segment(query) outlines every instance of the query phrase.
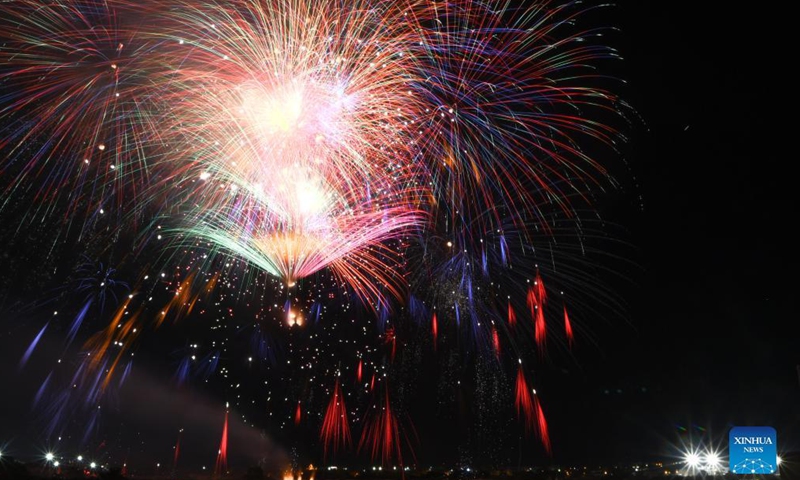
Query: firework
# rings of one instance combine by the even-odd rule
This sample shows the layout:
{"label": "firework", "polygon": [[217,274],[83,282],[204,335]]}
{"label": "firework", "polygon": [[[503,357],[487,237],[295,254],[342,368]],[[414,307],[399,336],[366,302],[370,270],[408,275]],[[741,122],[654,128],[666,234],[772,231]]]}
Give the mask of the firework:
{"label": "firework", "polygon": [[19,1],[5,4],[1,26],[4,45],[0,50],[0,114],[4,118],[0,128],[0,146],[5,152],[0,171],[5,179],[2,188],[5,198],[0,208],[11,207],[14,200],[27,199],[30,209],[20,215],[23,221],[41,220],[51,216],[59,217],[63,223],[81,222],[80,231],[97,220],[98,215],[130,207],[129,194],[137,192],[146,176],[147,164],[142,149],[155,134],[148,127],[149,65],[145,62],[156,43],[137,35],[138,26],[124,23],[122,19],[139,18],[122,2],[101,3],[92,1],[60,2]]}
{"label": "firework", "polygon": [[379,459],[384,466],[395,460],[402,468],[404,464],[402,453],[403,447],[401,440],[401,433],[400,426],[389,399],[388,385],[386,386],[383,400],[380,405],[374,405],[367,420],[358,446],[360,450],[368,450],[373,461]]}
{"label": "firework", "polygon": [[[600,30],[581,30],[575,25],[589,7],[543,1],[519,8],[500,2],[244,0],[156,0],[144,6],[123,0],[60,2],[30,0],[11,3],[1,22],[0,84],[13,86],[0,96],[0,147],[9,152],[0,167],[4,209],[23,205],[25,220],[53,216],[66,225],[81,221],[80,236],[98,235],[99,218],[112,211],[109,227],[134,235],[133,252],[157,250],[162,282],[147,284],[170,298],[127,297],[118,307],[106,327],[89,338],[73,382],[83,385],[86,404],[96,404],[115,377],[124,382],[132,366],[128,356],[145,324],[159,329],[171,321],[212,310],[226,320],[234,317],[233,308],[220,305],[232,296],[256,310],[253,343],[257,358],[274,361],[279,340],[265,334],[266,324],[307,348],[285,349],[303,358],[303,371],[282,371],[319,385],[321,354],[295,353],[338,349],[333,339],[319,340],[335,303],[355,319],[377,319],[374,329],[350,332],[353,343],[365,338],[354,370],[351,350],[344,361],[359,387],[367,367],[373,373],[362,394],[375,394],[376,379],[407,369],[417,326],[440,356],[450,345],[487,356],[499,369],[507,358],[543,355],[556,297],[569,279],[582,287],[592,284],[589,275],[561,259],[585,254],[585,225],[581,212],[598,186],[613,185],[605,170],[588,152],[613,147],[623,137],[598,118],[620,118],[624,103],[600,85],[595,63],[617,54],[599,42]],[[380,412],[366,412],[359,448],[384,461],[402,461],[399,426],[385,386]],[[114,280],[114,269],[101,267],[80,273],[83,298],[68,329],[68,345],[85,326],[85,320],[127,284]],[[350,429],[338,375],[318,433],[326,455],[350,444]],[[551,450],[543,409],[519,366],[513,395],[520,420]],[[177,382],[215,374],[224,347],[212,345],[196,367],[194,352],[179,362]],[[295,391],[284,418],[298,428],[312,421]],[[227,453],[227,412],[217,466],[224,470]],[[49,406],[54,418],[66,415],[69,395]],[[24,367],[50,323],[43,326],[21,359]],[[574,332],[564,304],[564,335],[572,347]],[[131,292],[143,293],[146,273]],[[36,398],[54,383],[48,375]],[[531,323],[516,317],[528,307]],[[151,25],[134,19],[157,18]]]}
{"label": "firework", "polygon": [[[545,3],[518,11],[469,2],[447,10],[428,2],[326,2],[233,0],[223,3],[154,2],[160,20],[155,29],[118,24],[137,8],[122,1],[100,7],[79,3],[72,7],[24,2],[10,16],[14,31],[12,46],[4,50],[10,70],[3,76],[29,88],[2,100],[3,112],[20,111],[46,120],[31,130],[11,121],[11,137],[18,150],[33,137],[47,135],[57,140],[25,166],[46,176],[47,191],[64,185],[61,163],[46,168],[64,149],[72,159],[82,150],[116,152],[93,181],[116,196],[143,191],[122,208],[140,210],[153,201],[163,202],[178,222],[171,230],[177,247],[203,242],[218,254],[235,255],[290,284],[327,267],[364,297],[383,304],[385,295],[401,297],[401,252],[390,241],[432,226],[431,220],[441,216],[465,242],[502,226],[508,216],[518,226],[531,217],[544,228],[543,204],[555,203],[572,216],[569,199],[580,195],[605,171],[577,147],[578,136],[612,145],[616,132],[578,112],[615,109],[618,102],[614,94],[580,84],[588,60],[614,55],[612,50],[584,41],[598,32],[556,35],[582,12],[568,4],[551,8]],[[87,131],[86,138],[57,129],[75,124]],[[155,172],[151,177],[130,178],[123,170]]]}
{"label": "firework", "polygon": [[564,319],[565,333],[569,343],[570,348],[574,342],[574,335],[572,325],[569,318],[566,306],[564,306]]}
{"label": "firework", "polygon": [[342,395],[338,378],[337,378],[331,399],[326,411],[320,433],[320,437],[324,445],[324,456],[327,456],[329,449],[335,454],[340,448],[349,445],[351,441],[350,431],[344,399]]}
{"label": "firework", "polygon": [[229,413],[226,406],[225,417],[219,449],[214,471],[216,475],[226,474],[228,466],[227,463],[228,439],[228,417]]}
{"label": "firework", "polygon": [[517,413],[528,432],[532,431],[537,433],[544,447],[548,454],[552,454],[547,423],[540,403],[536,394],[536,390],[529,387],[521,363],[520,363],[517,374],[515,388],[515,405]]}

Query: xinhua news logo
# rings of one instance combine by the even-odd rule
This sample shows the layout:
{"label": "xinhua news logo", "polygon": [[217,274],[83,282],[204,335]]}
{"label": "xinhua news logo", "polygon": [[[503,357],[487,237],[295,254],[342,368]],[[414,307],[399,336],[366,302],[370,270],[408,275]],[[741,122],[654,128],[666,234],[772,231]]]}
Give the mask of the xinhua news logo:
{"label": "xinhua news logo", "polygon": [[771,474],[777,471],[777,434],[773,427],[735,427],[730,430],[729,437],[729,448],[730,472],[737,474]]}

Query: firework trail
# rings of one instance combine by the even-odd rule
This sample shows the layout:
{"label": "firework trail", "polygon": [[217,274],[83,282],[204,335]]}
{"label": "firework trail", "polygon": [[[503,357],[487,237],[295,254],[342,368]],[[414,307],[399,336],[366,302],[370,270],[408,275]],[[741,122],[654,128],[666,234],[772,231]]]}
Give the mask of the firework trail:
{"label": "firework trail", "polygon": [[434,348],[435,350],[438,342],[438,322],[437,317],[435,312],[434,311],[431,321],[431,332],[433,340]]}
{"label": "firework trail", "polygon": [[152,135],[145,106],[149,95],[143,89],[149,84],[147,59],[154,44],[136,36],[137,26],[125,24],[122,19],[137,18],[123,2],[100,2],[79,0],[74,2],[7,1],[3,5],[2,36],[4,44],[0,51],[0,85],[4,85],[0,99],[0,147],[5,153],[0,169],[4,198],[0,208],[10,207],[14,199],[28,198],[32,206],[22,214],[22,222],[40,220],[49,216],[61,217],[63,223],[81,222],[80,231],[102,214],[127,204],[125,192],[134,194],[146,176],[147,165],[142,149]]}
{"label": "firework trail", "polygon": [[320,438],[324,446],[324,456],[325,458],[330,450],[335,454],[339,449],[349,445],[351,440],[349,424],[347,418],[347,412],[338,377],[337,377],[330,402],[326,410],[320,432]]}
{"label": "firework trail", "polygon": [[49,325],[48,321],[42,328],[29,345],[22,357],[19,364],[19,369],[21,369],[26,365],[46,330]]}
{"label": "firework trail", "polygon": [[228,439],[228,420],[229,412],[226,405],[225,417],[220,444],[214,470],[215,475],[223,475],[227,473],[228,465],[227,459]]}
{"label": "firework trail", "polygon": [[541,442],[547,453],[552,456],[552,448],[547,424],[541,404],[534,391],[534,401],[536,414],[537,428]]}
{"label": "firework trail", "polygon": [[571,348],[574,342],[574,335],[573,330],[568,314],[567,309],[565,304],[564,309],[564,318],[565,332],[570,348]]}
{"label": "firework trail", "polygon": [[522,364],[519,364],[515,385],[515,405],[518,416],[524,425],[527,432],[536,432],[548,454],[552,454],[548,428],[546,420],[535,390],[529,387],[524,374]]}
{"label": "firework trail", "polygon": [[384,399],[379,408],[378,405],[373,406],[371,414],[366,420],[358,446],[359,450],[368,450],[373,461],[379,458],[383,465],[388,465],[393,460],[397,461],[403,472],[404,463],[402,453],[401,432],[399,423],[390,403],[388,385],[385,385]]}
{"label": "firework trail", "polygon": [[178,460],[180,455],[181,440],[183,432],[182,428],[179,432],[177,441],[175,447],[175,451],[173,457],[173,464],[172,468],[173,472],[177,469]]}

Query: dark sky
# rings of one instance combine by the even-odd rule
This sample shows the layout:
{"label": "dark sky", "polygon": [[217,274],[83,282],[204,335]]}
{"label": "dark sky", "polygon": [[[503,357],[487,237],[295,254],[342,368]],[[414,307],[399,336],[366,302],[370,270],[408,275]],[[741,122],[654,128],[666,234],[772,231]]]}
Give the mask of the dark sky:
{"label": "dark sky", "polygon": [[775,425],[786,449],[797,449],[800,389],[796,367],[800,360],[793,320],[795,283],[791,271],[795,254],[790,232],[794,209],[790,196],[792,182],[786,172],[790,140],[782,119],[787,110],[778,80],[787,67],[781,53],[785,33],[774,13],[756,8],[740,9],[695,2],[622,2],[618,8],[625,70],[630,87],[629,98],[646,123],[646,131],[634,134],[631,159],[642,198],[642,210],[628,222],[642,257],[643,276],[637,278],[638,290],[631,293],[631,329],[616,325],[604,331],[598,345],[603,354],[582,356],[586,383],[577,382],[558,414],[566,428],[554,428],[556,439],[569,444],[586,437],[582,450],[601,459],[604,452],[630,457],[655,453],[690,437],[722,443],[730,425]]}
{"label": "dark sky", "polygon": [[[622,186],[604,211],[625,229],[626,252],[638,267],[626,268],[618,290],[629,306],[625,318],[603,319],[592,325],[589,337],[576,347],[574,359],[553,361],[553,368],[542,370],[540,383],[551,432],[555,463],[637,460],[676,455],[681,442],[724,445],[730,425],[773,425],[779,433],[779,450],[800,450],[800,351],[796,332],[793,223],[792,139],[787,130],[792,117],[793,59],[780,53],[789,43],[778,12],[753,6],[741,10],[724,3],[697,8],[697,2],[625,1],[599,15],[601,21],[620,30],[609,38],[625,59],[614,67],[627,82],[620,92],[642,118],[630,127],[630,142],[622,149],[628,165],[617,174]],[[221,419],[206,411],[218,399],[217,393],[200,390],[169,394],[170,371],[151,358],[131,381],[116,416],[135,423],[137,432],[167,461],[176,426],[168,403],[177,398],[195,410],[182,420],[197,425],[210,450],[197,446],[192,462],[212,464]],[[6,388],[0,411],[0,442],[24,458],[33,447],[46,448],[29,404],[48,368],[33,362],[22,375],[16,368],[25,344],[39,328],[26,322],[25,314],[7,307],[2,311],[6,325],[0,332],[0,379]],[[425,402],[436,382],[423,376],[410,403],[420,441],[416,452],[421,464],[465,461],[458,444],[458,419],[442,419]],[[156,393],[157,407],[129,400],[144,391]],[[523,449],[523,460],[543,458],[539,448]],[[514,431],[510,433],[508,458],[518,460]],[[8,289],[12,261],[6,255],[2,269]],[[281,437],[286,451],[298,440]],[[242,433],[242,444],[254,443]],[[16,303],[7,293],[6,306]]]}

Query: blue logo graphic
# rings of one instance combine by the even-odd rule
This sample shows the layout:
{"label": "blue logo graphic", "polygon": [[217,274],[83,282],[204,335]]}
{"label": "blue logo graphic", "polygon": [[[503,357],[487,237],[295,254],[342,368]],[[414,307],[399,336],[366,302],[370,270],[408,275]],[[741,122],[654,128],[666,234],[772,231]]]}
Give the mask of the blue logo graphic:
{"label": "blue logo graphic", "polygon": [[777,471],[777,434],[773,427],[735,427],[730,430],[729,437],[729,448],[730,472],[737,474],[771,474]]}

